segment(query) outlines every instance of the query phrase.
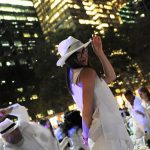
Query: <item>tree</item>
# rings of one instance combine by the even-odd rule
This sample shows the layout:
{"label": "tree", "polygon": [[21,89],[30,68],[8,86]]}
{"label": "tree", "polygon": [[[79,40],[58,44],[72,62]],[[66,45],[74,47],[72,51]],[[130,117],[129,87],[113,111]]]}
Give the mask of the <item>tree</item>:
{"label": "tree", "polygon": [[149,58],[150,54],[149,48],[150,50],[150,33],[149,29],[150,23],[150,15],[147,15],[147,16],[143,18],[139,18],[137,19],[137,23],[133,24],[125,24],[121,27],[119,31],[124,41],[124,47],[131,57],[139,64],[142,69],[142,71],[145,77],[149,76],[150,68],[150,62]]}

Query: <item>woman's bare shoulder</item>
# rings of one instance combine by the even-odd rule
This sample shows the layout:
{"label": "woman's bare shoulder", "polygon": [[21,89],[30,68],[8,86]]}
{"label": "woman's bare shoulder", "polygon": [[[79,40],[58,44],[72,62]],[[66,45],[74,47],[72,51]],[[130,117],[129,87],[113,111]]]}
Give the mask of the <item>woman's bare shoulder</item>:
{"label": "woman's bare shoulder", "polygon": [[90,80],[95,79],[96,75],[96,71],[92,68],[86,67],[87,68],[83,68],[80,75],[81,80]]}

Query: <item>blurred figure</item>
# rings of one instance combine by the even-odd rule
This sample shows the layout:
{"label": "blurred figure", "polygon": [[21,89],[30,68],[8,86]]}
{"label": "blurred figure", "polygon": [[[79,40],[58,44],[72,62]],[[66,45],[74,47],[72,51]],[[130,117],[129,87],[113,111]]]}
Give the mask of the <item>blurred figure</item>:
{"label": "blurred figure", "polygon": [[1,117],[2,118],[6,117],[8,114],[14,116],[18,117],[18,121],[14,122],[11,120],[7,118],[4,121],[0,122],[0,134],[2,139],[1,144],[1,148],[0,150],[59,150],[59,146],[53,138],[52,134],[47,130],[49,129],[44,128],[41,126],[35,123],[30,123],[29,121],[29,117],[27,111],[25,107],[18,104],[14,104],[7,108],[1,109],[0,108],[0,113],[3,114]]}
{"label": "blurred figure", "polygon": [[69,137],[71,141],[71,145],[73,150],[85,149],[87,148],[83,145],[82,138],[82,117],[80,116],[80,112],[75,110],[71,110],[73,111],[69,111],[65,113],[64,118],[64,125],[63,130],[65,134],[65,135]]}
{"label": "blurred figure", "polygon": [[[145,112],[147,117],[149,121],[149,127],[150,125],[150,93],[148,89],[144,86],[143,86],[139,88],[138,91],[139,94],[142,100],[142,105],[145,109]],[[147,144],[147,145],[150,149],[150,132],[147,132],[146,130],[145,136],[145,140]]]}
{"label": "blurred figure", "polygon": [[142,86],[144,87],[140,87],[138,90],[138,92],[142,100],[142,104],[146,110],[147,114],[148,112],[149,119],[150,117],[150,92],[149,91],[146,87]]}
{"label": "blurred figure", "polygon": [[59,124],[58,123],[58,128],[55,129],[54,132],[55,135],[57,140],[60,142],[58,143],[61,143],[65,136],[65,135],[62,128],[63,128],[63,123]]}
{"label": "blurred figure", "polygon": [[50,131],[53,136],[54,137],[55,137],[54,133],[53,128],[49,119],[43,119],[39,121],[39,124],[50,130]]}
{"label": "blurred figure", "polygon": [[58,123],[58,129],[57,127],[54,131],[54,133],[56,137],[59,142],[61,150],[71,150],[71,145],[72,145],[71,141],[68,136],[66,136],[63,130],[63,128],[64,124],[62,123]]}
{"label": "blurred figure", "polygon": [[126,103],[126,104],[133,119],[133,126],[135,130],[134,129],[134,133],[136,137],[136,139],[139,139],[143,137],[145,133],[145,131],[148,132],[150,131],[148,118],[146,116],[144,108],[141,104],[141,99],[139,97],[135,96],[131,90],[127,90],[124,95],[125,95],[126,99],[127,99],[128,103]]}

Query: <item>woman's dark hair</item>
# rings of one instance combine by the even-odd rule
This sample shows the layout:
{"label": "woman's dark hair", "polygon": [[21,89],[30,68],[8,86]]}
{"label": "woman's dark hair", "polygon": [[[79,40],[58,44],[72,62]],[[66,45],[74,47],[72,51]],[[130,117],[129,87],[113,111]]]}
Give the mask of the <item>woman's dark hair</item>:
{"label": "woman's dark hair", "polygon": [[140,87],[138,91],[141,92],[145,93],[147,95],[149,102],[150,100],[150,93],[148,89],[146,88],[148,87],[143,86],[141,87]]}
{"label": "woman's dark hair", "polygon": [[69,57],[66,61],[65,64],[66,62],[67,70],[66,72],[67,76],[66,74],[67,85],[70,93],[73,94],[73,92],[71,88],[72,73],[72,69],[76,69],[80,68],[85,67],[93,68],[96,72],[99,77],[101,78],[102,77],[102,73],[98,70],[102,70],[97,66],[93,65],[92,64],[90,60],[91,57],[94,58],[97,58],[93,55],[96,55],[91,51],[89,51],[89,55],[92,56],[90,57],[89,58],[88,64],[87,65],[83,65],[78,61],[77,56],[77,52],[76,52]]}
{"label": "woman's dark hair", "polygon": [[132,96],[133,94],[134,93],[130,90],[128,90],[123,94],[126,96]]}
{"label": "woman's dark hair", "polygon": [[54,137],[55,137],[54,133],[53,128],[49,119],[42,119],[39,121],[40,125],[45,126],[47,123],[48,122],[50,126],[50,128],[49,128],[53,136]]}
{"label": "woman's dark hair", "polygon": [[64,117],[64,121],[63,130],[66,135],[68,135],[68,130],[69,130],[73,127],[77,127],[79,130],[79,128],[82,129],[82,117],[80,116],[80,112],[76,110],[71,110],[73,111],[69,111],[65,112]]}
{"label": "woman's dark hair", "polygon": [[80,64],[77,58],[77,53],[72,54],[66,61],[67,69],[67,85],[69,90],[71,94],[73,93],[71,87],[71,83],[70,85],[72,77],[71,73],[71,69],[76,69],[84,67],[89,67],[89,65],[86,66],[81,64],[81,62]]}

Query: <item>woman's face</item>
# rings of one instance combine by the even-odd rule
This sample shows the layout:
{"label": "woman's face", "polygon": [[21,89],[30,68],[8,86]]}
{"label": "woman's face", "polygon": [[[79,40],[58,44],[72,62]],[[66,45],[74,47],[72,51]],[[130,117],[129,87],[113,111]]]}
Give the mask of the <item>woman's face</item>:
{"label": "woman's face", "polygon": [[76,51],[77,57],[77,58],[80,64],[85,65],[89,64],[88,63],[88,52],[87,48],[82,48],[82,49],[77,52]]}
{"label": "woman's face", "polygon": [[145,102],[148,101],[148,97],[147,97],[146,93],[139,91],[139,94],[142,100],[143,99]]}

